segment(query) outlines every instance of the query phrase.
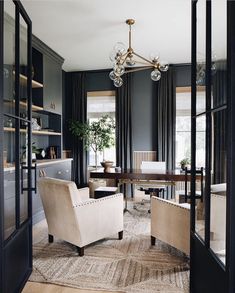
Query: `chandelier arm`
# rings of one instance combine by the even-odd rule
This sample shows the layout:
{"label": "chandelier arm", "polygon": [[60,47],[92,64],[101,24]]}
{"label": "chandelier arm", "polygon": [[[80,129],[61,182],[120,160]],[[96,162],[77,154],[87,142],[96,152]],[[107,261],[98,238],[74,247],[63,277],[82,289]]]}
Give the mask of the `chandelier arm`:
{"label": "chandelier arm", "polygon": [[154,63],[149,60],[134,52],[133,51],[133,55],[134,55],[145,61],[149,64],[150,64],[154,67],[156,66],[153,64]]}
{"label": "chandelier arm", "polygon": [[120,64],[123,65],[125,62],[128,56],[128,52],[127,51],[124,55],[123,53],[122,59],[124,56],[124,58],[125,59],[121,60]]}
{"label": "chandelier arm", "polygon": [[146,66],[137,68],[133,69],[127,70],[123,73],[127,74],[133,72],[141,71],[145,70],[150,69],[153,67],[151,66]]}
{"label": "chandelier arm", "polygon": [[[146,62],[138,61],[136,61],[136,63],[144,65],[149,66],[149,62],[144,61]],[[151,66],[154,67],[154,65]]]}

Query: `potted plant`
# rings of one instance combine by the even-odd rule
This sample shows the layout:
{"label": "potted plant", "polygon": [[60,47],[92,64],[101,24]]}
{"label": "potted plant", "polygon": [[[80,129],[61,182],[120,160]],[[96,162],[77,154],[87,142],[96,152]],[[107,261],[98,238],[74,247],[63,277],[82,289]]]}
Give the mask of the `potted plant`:
{"label": "potted plant", "polygon": [[[36,155],[39,154],[39,150],[37,148],[35,144],[35,142],[33,142],[32,145],[32,162],[36,162]],[[27,157],[27,153],[26,155],[27,149],[25,145],[23,148],[24,150],[22,156],[22,163],[27,163],[26,161]]]}
{"label": "potted plant", "polygon": [[185,166],[186,168],[189,164],[190,166],[190,160],[187,156],[187,158],[185,158],[180,161],[180,165],[182,170],[185,170]]}
{"label": "potted plant", "polygon": [[78,137],[84,141],[84,146],[86,150],[92,149],[95,154],[95,166],[97,170],[97,155],[98,151],[100,152],[104,151],[105,148],[109,148],[115,144],[115,123],[112,117],[106,115],[95,121],[82,123],[78,121],[71,121],[70,130],[72,134]]}

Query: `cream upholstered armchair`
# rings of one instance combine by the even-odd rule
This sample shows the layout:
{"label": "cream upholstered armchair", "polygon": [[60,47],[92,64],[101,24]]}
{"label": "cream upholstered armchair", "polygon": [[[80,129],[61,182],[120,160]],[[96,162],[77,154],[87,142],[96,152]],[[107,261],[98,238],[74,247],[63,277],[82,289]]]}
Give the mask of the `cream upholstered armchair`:
{"label": "cream upholstered armchair", "polygon": [[77,246],[78,252],[80,256],[84,256],[84,247],[89,244],[104,238],[118,233],[120,240],[123,236],[123,194],[117,194],[95,200],[93,199],[89,199],[89,189],[87,188],[77,189],[76,185],[74,182],[50,178],[42,178],[38,183],[39,191],[42,201],[48,226],[49,242],[53,242],[54,236],[57,237]]}
{"label": "cream upholstered armchair", "polygon": [[180,204],[152,196],[151,201],[151,245],[155,245],[156,238],[167,243],[188,255],[190,251],[190,204],[184,203]]}

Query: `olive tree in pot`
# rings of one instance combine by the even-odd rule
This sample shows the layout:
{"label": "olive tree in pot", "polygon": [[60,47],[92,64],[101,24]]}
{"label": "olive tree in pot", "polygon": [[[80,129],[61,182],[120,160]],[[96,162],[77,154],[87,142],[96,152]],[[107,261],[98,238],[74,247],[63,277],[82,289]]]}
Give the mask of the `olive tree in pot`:
{"label": "olive tree in pot", "polygon": [[112,117],[108,115],[103,115],[99,120],[91,122],[86,122],[82,123],[75,120],[71,121],[70,127],[71,133],[84,141],[84,146],[86,150],[92,149],[95,154],[95,166],[97,170],[97,156],[98,152],[102,152],[107,148],[109,148],[115,144],[115,123]]}

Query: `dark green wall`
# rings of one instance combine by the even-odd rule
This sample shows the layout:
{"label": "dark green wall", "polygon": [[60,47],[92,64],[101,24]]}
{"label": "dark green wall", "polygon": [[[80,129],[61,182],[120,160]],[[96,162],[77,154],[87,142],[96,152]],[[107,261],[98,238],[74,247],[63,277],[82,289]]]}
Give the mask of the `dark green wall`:
{"label": "dark green wall", "polygon": [[[134,72],[132,82],[132,109],[133,141],[133,150],[139,151],[144,150],[156,150],[156,136],[157,138],[156,125],[157,118],[156,107],[156,90],[157,84],[151,81],[150,76],[150,71],[146,71]],[[64,141],[63,139],[64,149],[71,149],[71,136],[68,127],[68,121],[71,119],[72,107],[71,101],[72,97],[72,90],[71,77],[74,72],[64,73],[63,74],[63,83],[64,87],[63,96],[63,121]],[[102,70],[98,71],[86,71],[86,91],[111,90],[116,90],[109,78],[109,74],[110,70]],[[191,83],[191,67],[188,65],[174,66],[176,75],[176,86],[189,86]]]}

